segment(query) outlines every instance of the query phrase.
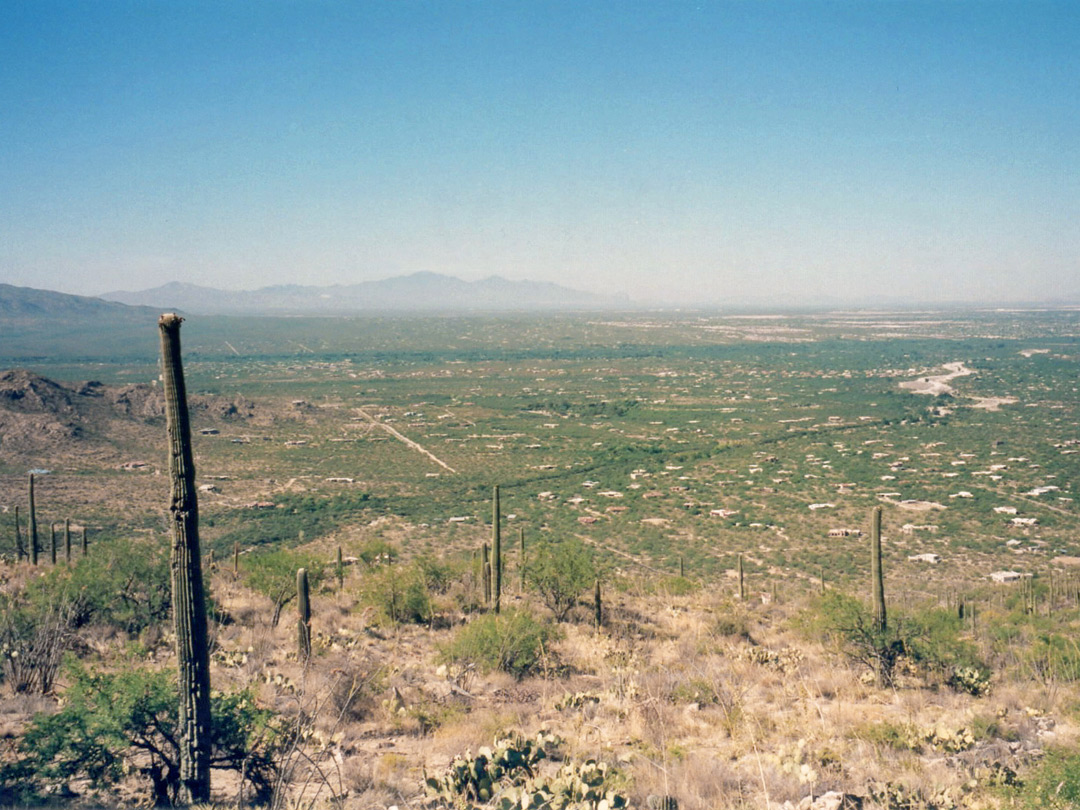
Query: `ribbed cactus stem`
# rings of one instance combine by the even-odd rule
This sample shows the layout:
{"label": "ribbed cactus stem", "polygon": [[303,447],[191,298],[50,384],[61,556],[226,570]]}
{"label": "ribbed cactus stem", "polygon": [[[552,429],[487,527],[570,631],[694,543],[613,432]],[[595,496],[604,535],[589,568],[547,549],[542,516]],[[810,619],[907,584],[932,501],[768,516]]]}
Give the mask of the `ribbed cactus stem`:
{"label": "ribbed cactus stem", "polygon": [[[182,319],[174,314],[164,314],[159,319],[171,486],[169,510],[172,530],[171,565],[174,619],[179,680],[179,725],[178,729],[180,804],[208,803],[210,798],[211,719],[210,706],[210,679],[205,600],[199,543],[197,493],[179,332]],[[83,530],[84,554],[86,549],[86,534]]]}
{"label": "ribbed cactus stem", "polygon": [[55,565],[57,561],[57,537],[55,523],[50,523],[50,564]]}
{"label": "ribbed cactus stem", "polygon": [[311,657],[311,614],[309,596],[309,584],[306,568],[300,568],[297,572],[298,624],[298,653],[301,660],[306,661]]}
{"label": "ribbed cactus stem", "polygon": [[70,519],[66,518],[64,522],[65,559],[67,563],[71,563],[72,553]]}
{"label": "ribbed cactus stem", "polygon": [[35,503],[35,476],[31,472],[28,477],[28,541],[31,565],[38,565],[38,538]]}
{"label": "ribbed cactus stem", "polygon": [[497,484],[493,489],[493,519],[492,542],[492,568],[494,611],[497,615],[501,609],[502,570],[501,537],[500,490]]}
{"label": "ribbed cactus stem", "polygon": [[491,568],[489,560],[489,550],[486,542],[482,545],[481,556],[481,573],[483,588],[483,596],[485,605],[490,604],[492,595]]}
{"label": "ribbed cactus stem", "polygon": [[871,517],[871,557],[872,579],[873,609],[873,619],[875,628],[882,633],[887,627],[887,620],[883,579],[881,542],[882,507],[878,506],[873,509]]}
{"label": "ribbed cactus stem", "polygon": [[681,555],[679,558],[679,578],[685,578],[684,558]]}
{"label": "ribbed cactus stem", "polygon": [[238,578],[239,572],[239,563],[240,549],[239,542],[234,542],[233,555],[233,575],[234,579]]}
{"label": "ribbed cactus stem", "polygon": [[26,557],[26,551],[23,544],[21,524],[19,512],[19,507],[16,505],[14,509],[15,538],[17,559],[20,561]]}
{"label": "ribbed cactus stem", "polygon": [[519,527],[519,590],[523,593],[525,589],[526,557],[525,542],[525,536],[524,527]]}
{"label": "ribbed cactus stem", "polygon": [[336,575],[338,582],[338,589],[340,593],[343,589],[344,571],[343,554],[340,544],[337,548],[336,571]]}
{"label": "ribbed cactus stem", "polygon": [[745,601],[746,596],[744,575],[743,558],[742,554],[738,554],[738,589],[740,601]]}
{"label": "ribbed cactus stem", "polygon": [[601,584],[599,579],[595,579],[594,596],[594,618],[596,627],[600,628],[602,625],[603,614],[602,609],[602,605]]}

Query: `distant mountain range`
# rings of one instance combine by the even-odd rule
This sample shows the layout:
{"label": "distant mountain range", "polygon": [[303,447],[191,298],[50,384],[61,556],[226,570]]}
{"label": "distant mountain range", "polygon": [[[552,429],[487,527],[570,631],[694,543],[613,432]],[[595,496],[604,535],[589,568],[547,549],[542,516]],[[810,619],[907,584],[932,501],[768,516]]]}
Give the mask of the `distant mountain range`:
{"label": "distant mountain range", "polygon": [[173,309],[192,314],[341,314],[377,311],[543,311],[605,309],[631,306],[628,297],[582,292],[547,282],[513,281],[496,276],[473,282],[431,272],[418,272],[410,275],[350,285],[318,286],[284,285],[266,287],[250,291],[228,291],[177,282],[138,292],[121,291],[102,294],[101,299],[136,306],[150,306],[160,311]]}

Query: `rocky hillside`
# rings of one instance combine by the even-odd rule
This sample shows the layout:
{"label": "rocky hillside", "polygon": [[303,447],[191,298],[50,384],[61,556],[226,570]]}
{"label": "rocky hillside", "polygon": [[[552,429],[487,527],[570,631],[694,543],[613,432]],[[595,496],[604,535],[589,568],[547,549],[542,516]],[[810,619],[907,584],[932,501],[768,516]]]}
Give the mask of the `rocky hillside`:
{"label": "rocky hillside", "polygon": [[[118,386],[108,386],[95,381],[68,384],[52,381],[25,368],[0,372],[0,463],[6,464],[24,460],[44,464],[51,454],[58,458],[106,449],[138,440],[143,432],[157,434],[164,418],[164,397],[158,386],[143,383]],[[196,419],[209,421],[251,419],[257,411],[253,403],[245,399],[227,400],[219,397],[191,396],[188,403]]]}

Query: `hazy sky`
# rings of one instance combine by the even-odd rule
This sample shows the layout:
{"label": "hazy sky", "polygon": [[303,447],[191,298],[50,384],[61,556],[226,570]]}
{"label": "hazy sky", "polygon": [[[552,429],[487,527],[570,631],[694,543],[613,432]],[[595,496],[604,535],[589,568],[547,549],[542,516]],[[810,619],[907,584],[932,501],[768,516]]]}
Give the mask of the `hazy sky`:
{"label": "hazy sky", "polygon": [[491,0],[347,2],[155,2],[6,0],[0,20],[0,281],[85,294],[152,287],[173,279],[236,289],[283,283],[351,283],[426,269],[473,279],[493,274],[627,293],[640,300],[728,302],[753,298],[783,305],[825,298],[947,300],[1080,298],[1080,2],[679,2]]}

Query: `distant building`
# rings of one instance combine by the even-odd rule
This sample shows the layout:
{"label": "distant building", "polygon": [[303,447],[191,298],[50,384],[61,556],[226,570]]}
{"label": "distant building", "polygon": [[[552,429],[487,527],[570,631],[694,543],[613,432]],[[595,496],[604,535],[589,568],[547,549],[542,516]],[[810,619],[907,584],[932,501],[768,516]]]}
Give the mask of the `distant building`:
{"label": "distant building", "polygon": [[926,562],[932,564],[936,564],[943,560],[941,556],[935,553],[922,553],[924,554],[910,555],[906,558],[910,561]]}
{"label": "distant building", "polygon": [[998,571],[990,574],[989,576],[992,581],[1003,584],[1017,582],[1026,575],[1013,571]]}

